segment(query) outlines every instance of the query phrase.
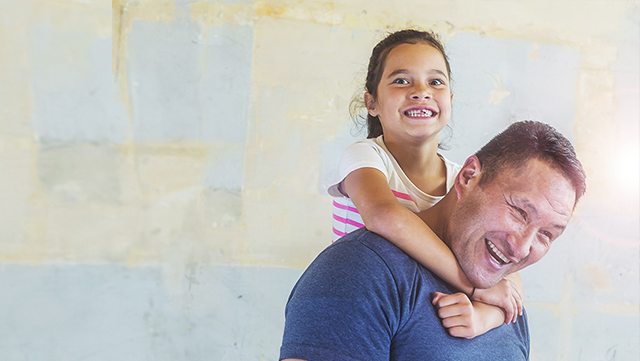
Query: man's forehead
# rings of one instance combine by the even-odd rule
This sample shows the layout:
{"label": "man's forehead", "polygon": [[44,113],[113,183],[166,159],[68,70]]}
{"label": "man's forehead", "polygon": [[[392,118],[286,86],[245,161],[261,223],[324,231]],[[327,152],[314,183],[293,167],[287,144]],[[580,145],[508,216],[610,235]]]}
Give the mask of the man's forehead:
{"label": "man's forehead", "polygon": [[572,214],[575,203],[575,191],[570,181],[564,176],[560,170],[548,163],[537,159],[532,159],[525,163],[500,174],[495,179],[501,188],[505,196],[513,200],[518,200],[520,206],[528,208],[534,216],[544,210],[551,211],[557,215],[560,219],[568,221]]}
{"label": "man's forehead", "polygon": [[546,197],[541,194],[537,194],[538,197],[528,197],[528,195],[535,195],[532,193],[525,194],[517,194],[511,197],[511,199],[515,205],[525,210],[533,220],[539,219],[547,216],[550,226],[561,232],[565,229],[572,215],[572,208],[569,208],[567,202],[562,202],[562,196],[557,199],[553,197]]}

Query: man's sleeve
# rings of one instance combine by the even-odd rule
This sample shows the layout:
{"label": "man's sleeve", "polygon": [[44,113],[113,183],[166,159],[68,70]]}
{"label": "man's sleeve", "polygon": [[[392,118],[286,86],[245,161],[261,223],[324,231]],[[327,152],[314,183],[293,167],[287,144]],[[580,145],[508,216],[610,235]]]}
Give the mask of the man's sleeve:
{"label": "man's sleeve", "polygon": [[392,337],[398,327],[399,313],[397,288],[393,276],[381,258],[374,252],[359,242],[345,242],[339,241],[325,250],[309,267],[301,277],[291,293],[285,312],[286,321],[280,359],[293,358],[318,361],[331,360],[362,361],[389,360],[389,354]]}

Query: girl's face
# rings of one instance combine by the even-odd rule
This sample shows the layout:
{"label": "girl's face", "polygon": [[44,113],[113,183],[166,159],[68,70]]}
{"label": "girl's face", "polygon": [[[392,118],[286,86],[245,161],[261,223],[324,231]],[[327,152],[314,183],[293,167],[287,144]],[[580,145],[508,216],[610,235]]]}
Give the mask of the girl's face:
{"label": "girl's face", "polygon": [[450,90],[449,78],[444,57],[437,49],[425,43],[401,44],[392,49],[387,56],[382,76],[377,88],[378,94],[375,101],[370,93],[365,93],[365,103],[370,114],[379,117],[382,125],[385,141],[399,140],[408,141],[414,140],[423,141],[433,138],[437,139],[437,135],[449,122],[451,114],[451,102],[453,95]]}

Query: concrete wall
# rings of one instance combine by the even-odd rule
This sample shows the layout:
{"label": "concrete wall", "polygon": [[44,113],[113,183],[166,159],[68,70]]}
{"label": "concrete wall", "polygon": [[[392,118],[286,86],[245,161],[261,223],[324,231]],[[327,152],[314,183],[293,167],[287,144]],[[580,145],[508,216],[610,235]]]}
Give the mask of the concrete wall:
{"label": "concrete wall", "polygon": [[283,313],[288,293],[306,265],[331,241],[331,200],[323,190],[333,179],[340,152],[357,137],[346,112],[351,97],[360,91],[371,47],[389,30],[413,25],[433,29],[445,38],[453,69],[454,112],[447,156],[459,163],[512,121],[528,118],[551,123],[572,139],[589,176],[589,188],[568,229],[540,263],[523,272],[531,328],[533,360],[636,360],[640,359],[639,83],[640,3],[636,1],[259,1],[113,0],[111,6],[103,0],[0,0],[0,360],[277,360],[284,320]]}

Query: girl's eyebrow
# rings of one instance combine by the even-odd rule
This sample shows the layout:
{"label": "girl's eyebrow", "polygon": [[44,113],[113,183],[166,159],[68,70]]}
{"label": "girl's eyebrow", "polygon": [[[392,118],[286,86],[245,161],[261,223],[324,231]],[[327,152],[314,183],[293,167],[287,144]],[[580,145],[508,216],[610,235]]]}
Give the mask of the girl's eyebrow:
{"label": "girl's eyebrow", "polygon": [[448,76],[442,71],[437,69],[433,69],[432,71],[431,69],[431,73],[436,73],[448,79]]}
{"label": "girl's eyebrow", "polygon": [[390,73],[387,78],[390,78],[395,76],[399,74],[404,74],[408,73],[408,70],[406,69],[397,69]]}
{"label": "girl's eyebrow", "polygon": [[[393,71],[387,76],[387,78],[391,78],[399,74],[405,74],[410,72],[406,69],[397,69]],[[431,73],[435,73],[442,76],[446,78],[448,78],[446,74],[442,71],[438,69],[432,69],[428,72]]]}

